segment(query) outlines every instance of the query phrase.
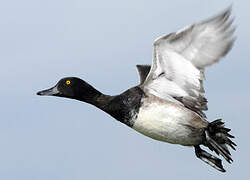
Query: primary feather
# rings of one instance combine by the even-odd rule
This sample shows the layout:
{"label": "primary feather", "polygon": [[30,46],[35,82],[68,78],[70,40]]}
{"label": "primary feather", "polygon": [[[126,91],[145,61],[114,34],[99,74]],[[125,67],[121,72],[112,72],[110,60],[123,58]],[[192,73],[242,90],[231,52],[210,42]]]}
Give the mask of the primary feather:
{"label": "primary feather", "polygon": [[204,68],[217,62],[230,51],[235,39],[233,33],[235,28],[232,25],[233,20],[231,17],[231,7],[214,17],[196,24],[191,25],[177,32],[166,35],[155,40],[153,47],[153,60],[151,69],[142,87],[150,93],[161,98],[181,104],[195,111],[201,115],[204,116],[203,110],[207,110],[207,101],[204,95],[203,80],[205,79],[204,72]]}

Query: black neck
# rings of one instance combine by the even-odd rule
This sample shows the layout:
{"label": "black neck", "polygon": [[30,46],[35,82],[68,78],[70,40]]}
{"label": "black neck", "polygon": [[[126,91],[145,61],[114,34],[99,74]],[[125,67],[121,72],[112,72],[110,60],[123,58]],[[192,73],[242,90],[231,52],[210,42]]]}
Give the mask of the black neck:
{"label": "black neck", "polygon": [[110,115],[119,121],[131,127],[133,126],[131,110],[133,110],[135,113],[138,112],[140,106],[141,98],[143,94],[143,92],[139,87],[135,87],[130,89],[119,95],[113,96],[111,96],[103,94],[91,86],[91,91],[89,91],[89,86],[88,89],[88,96],[80,96],[76,98],[75,99],[91,104],[97,107]]}
{"label": "black neck", "polygon": [[86,84],[85,85],[85,86],[81,88],[78,88],[82,91],[77,93],[79,95],[75,97],[74,98],[74,99],[88,103],[93,105],[101,109],[106,112],[107,112],[107,108],[113,98],[117,96],[112,96],[106,95],[102,93],[90,85],[88,85],[88,89],[87,91],[88,93],[86,95],[86,88],[85,90]]}

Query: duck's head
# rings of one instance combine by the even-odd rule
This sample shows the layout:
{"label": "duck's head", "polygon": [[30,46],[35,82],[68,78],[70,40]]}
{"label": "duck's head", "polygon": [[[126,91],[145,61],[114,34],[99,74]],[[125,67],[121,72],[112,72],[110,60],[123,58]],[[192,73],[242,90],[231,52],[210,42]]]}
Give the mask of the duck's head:
{"label": "duck's head", "polygon": [[49,89],[37,92],[37,95],[46,96],[55,96],[64,97],[68,98],[75,99],[91,103],[92,100],[98,97],[101,93],[94,88],[90,85],[81,79],[80,78],[72,77],[68,77],[60,80],[59,81],[55,86]]}

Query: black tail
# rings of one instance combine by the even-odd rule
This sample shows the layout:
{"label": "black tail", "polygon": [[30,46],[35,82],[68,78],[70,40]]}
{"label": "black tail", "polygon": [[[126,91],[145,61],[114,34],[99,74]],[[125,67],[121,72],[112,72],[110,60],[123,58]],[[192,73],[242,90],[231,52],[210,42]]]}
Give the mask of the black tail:
{"label": "black tail", "polygon": [[[236,144],[229,138],[233,138],[235,137],[229,134],[230,129],[224,127],[224,122],[222,122],[220,118],[210,123],[205,131],[205,135],[206,141],[205,139],[204,145],[208,147],[211,151],[215,151],[216,155],[221,155],[230,163],[233,161],[231,157],[231,154],[227,146],[230,146],[233,150],[237,150],[235,148]],[[195,147],[197,157],[217,169],[223,172],[225,172],[225,171],[221,163],[221,160],[203,150],[199,149],[199,145]]]}
{"label": "black tail", "polygon": [[230,163],[233,161],[229,150],[227,147],[227,145],[231,147],[234,151],[235,149],[236,151],[235,146],[237,146],[234,142],[229,139],[235,137],[233,136],[228,133],[230,130],[230,129],[224,127],[224,122],[221,121],[221,119],[217,119],[209,124],[206,131],[205,130],[206,140],[205,145],[211,150],[216,152],[219,156],[219,154],[221,155]]}

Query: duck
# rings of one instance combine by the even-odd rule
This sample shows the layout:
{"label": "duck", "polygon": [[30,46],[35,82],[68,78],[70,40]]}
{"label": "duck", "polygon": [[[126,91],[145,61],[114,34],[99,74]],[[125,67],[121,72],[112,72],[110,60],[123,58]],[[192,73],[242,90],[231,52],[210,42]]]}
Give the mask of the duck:
{"label": "duck", "polygon": [[[117,120],[142,134],[156,140],[173,144],[177,144],[189,147],[194,147],[195,156],[217,170],[222,172],[226,172],[222,164],[222,160],[218,156],[220,155],[229,163],[233,162],[229,148],[236,150],[236,144],[232,141],[233,135],[229,134],[230,129],[226,127],[222,119],[217,119],[211,122],[208,121],[204,111],[208,110],[203,83],[205,79],[205,68],[216,63],[226,55],[231,49],[235,41],[234,31],[237,27],[233,25],[232,10],[231,6],[216,15],[204,20],[186,27],[176,32],[162,36],[154,41],[153,48],[152,65],[136,65],[139,76],[139,84],[118,95],[108,95],[104,94],[85,81],[77,77],[69,77],[63,78],[51,88],[37,92],[37,95],[44,96],[54,96],[68,98],[78,100],[95,106],[110,115]],[[216,153],[210,154],[201,147],[206,147],[211,151]]]}

